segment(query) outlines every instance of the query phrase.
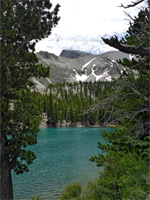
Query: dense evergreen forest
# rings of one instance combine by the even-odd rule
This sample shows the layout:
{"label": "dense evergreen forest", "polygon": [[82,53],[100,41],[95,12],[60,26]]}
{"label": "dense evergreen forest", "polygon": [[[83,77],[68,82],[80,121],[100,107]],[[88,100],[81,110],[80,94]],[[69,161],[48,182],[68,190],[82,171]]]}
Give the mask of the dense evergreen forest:
{"label": "dense evergreen forest", "polygon": [[43,94],[38,93],[40,92],[34,92],[34,94],[38,100],[39,104],[39,108],[42,112],[47,114],[48,119],[47,124],[50,126],[61,126],[65,119],[66,125],[67,126],[74,126],[78,123],[82,126],[92,126],[97,124],[98,125],[104,124],[106,120],[104,120],[108,117],[107,114],[104,118],[104,113],[103,111],[98,109],[92,113],[87,111],[91,106],[106,98],[110,90],[112,90],[114,83],[112,82],[79,82],[69,83],[66,82],[62,83],[48,84],[47,91]]}

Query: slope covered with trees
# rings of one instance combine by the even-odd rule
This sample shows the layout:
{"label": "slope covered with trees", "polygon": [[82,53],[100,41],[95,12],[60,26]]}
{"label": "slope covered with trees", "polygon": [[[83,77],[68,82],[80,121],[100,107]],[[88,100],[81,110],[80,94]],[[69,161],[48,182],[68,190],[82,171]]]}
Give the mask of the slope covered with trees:
{"label": "slope covered with trees", "polygon": [[97,109],[94,113],[87,113],[88,108],[93,105],[98,103],[98,101],[104,100],[107,96],[107,95],[112,88],[114,83],[112,82],[79,82],[69,83],[65,82],[63,83],[49,84],[46,94],[41,95],[40,93],[36,92],[35,93],[36,98],[39,99],[40,106],[39,109],[42,109],[42,112],[46,113],[48,118],[47,125],[50,126],[56,127],[57,125],[58,127],[65,126],[76,126],[77,124],[80,126],[90,126],[104,124],[106,116],[104,118],[103,115],[104,111]]}

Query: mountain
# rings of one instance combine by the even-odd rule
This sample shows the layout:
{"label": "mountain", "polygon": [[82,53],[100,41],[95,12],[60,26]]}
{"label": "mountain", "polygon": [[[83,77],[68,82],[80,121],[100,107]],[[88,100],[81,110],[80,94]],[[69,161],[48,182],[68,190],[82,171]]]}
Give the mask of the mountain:
{"label": "mountain", "polygon": [[[43,64],[45,67],[49,67],[50,69],[50,77],[45,79],[39,79],[34,77],[33,80],[37,85],[38,88],[43,88],[43,89],[50,83],[54,83],[68,81],[66,82],[85,81],[110,81],[119,77],[116,67],[114,67],[113,63],[116,63],[117,60],[125,58],[130,58],[130,55],[119,51],[111,51],[97,55],[92,54],[81,51],[75,50],[63,50],[59,56],[54,55],[54,54],[42,51],[41,51],[37,53],[37,57],[39,58],[39,63]],[[117,66],[121,70],[124,68],[120,65]]]}
{"label": "mountain", "polygon": [[87,53],[83,51],[77,50],[63,50],[60,55],[61,57],[72,58],[73,59],[86,56],[91,55],[93,55],[91,53]]}

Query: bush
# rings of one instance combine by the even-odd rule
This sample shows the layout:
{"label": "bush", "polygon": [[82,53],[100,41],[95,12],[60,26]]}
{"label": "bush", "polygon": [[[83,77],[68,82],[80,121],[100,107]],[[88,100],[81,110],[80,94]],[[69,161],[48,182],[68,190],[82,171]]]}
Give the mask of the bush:
{"label": "bush", "polygon": [[[42,200],[44,199],[40,198],[40,196],[35,197],[34,195],[31,199],[32,200]],[[25,200],[27,199],[23,199],[21,200]]]}
{"label": "bush", "polygon": [[36,197],[32,197],[32,199],[30,200],[44,200],[42,199],[38,196]]}
{"label": "bush", "polygon": [[76,198],[80,196],[81,192],[81,184],[79,183],[74,183],[72,184],[67,186],[64,191],[60,198],[62,200],[71,200],[72,198]]}

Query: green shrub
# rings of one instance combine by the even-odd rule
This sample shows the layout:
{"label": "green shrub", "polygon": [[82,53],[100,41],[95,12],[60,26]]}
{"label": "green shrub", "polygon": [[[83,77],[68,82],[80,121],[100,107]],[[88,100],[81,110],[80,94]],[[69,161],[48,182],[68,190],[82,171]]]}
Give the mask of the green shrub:
{"label": "green shrub", "polygon": [[81,192],[81,184],[79,183],[74,183],[72,184],[67,186],[64,191],[60,198],[62,200],[71,200],[72,198],[76,198],[80,196]]}
{"label": "green shrub", "polygon": [[32,197],[32,199],[30,200],[44,200],[42,199],[38,196],[36,197]]}
{"label": "green shrub", "polygon": [[[36,197],[33,196],[31,199],[32,200],[44,200],[38,196]],[[26,199],[20,199],[23,200],[28,200]]]}

